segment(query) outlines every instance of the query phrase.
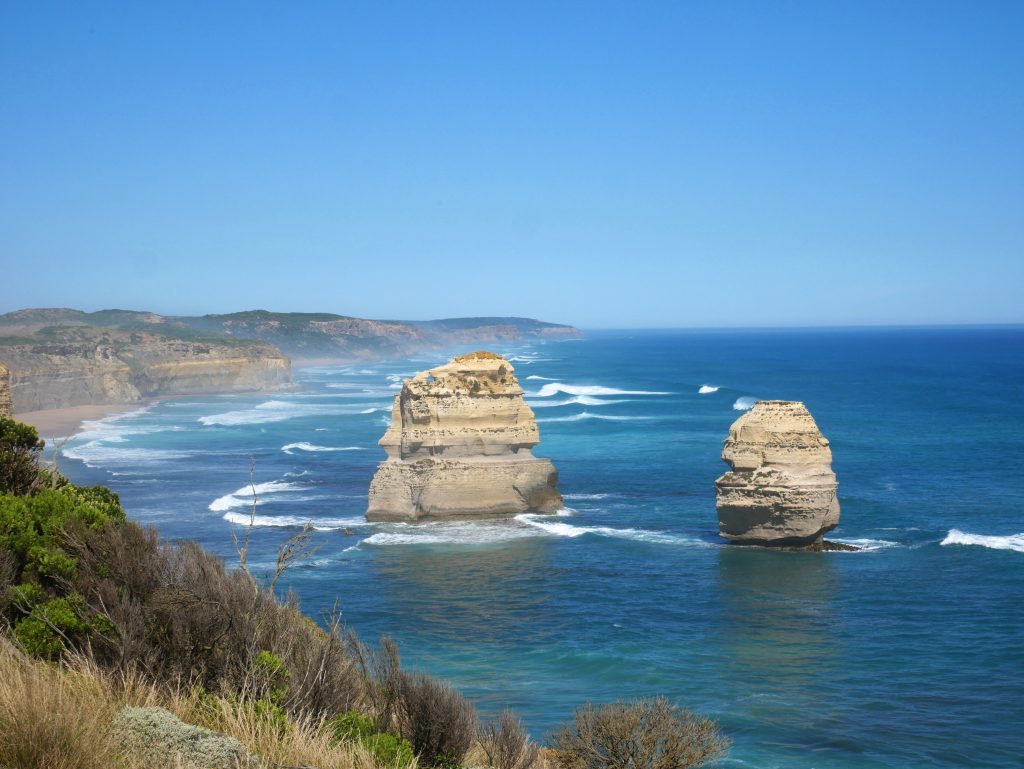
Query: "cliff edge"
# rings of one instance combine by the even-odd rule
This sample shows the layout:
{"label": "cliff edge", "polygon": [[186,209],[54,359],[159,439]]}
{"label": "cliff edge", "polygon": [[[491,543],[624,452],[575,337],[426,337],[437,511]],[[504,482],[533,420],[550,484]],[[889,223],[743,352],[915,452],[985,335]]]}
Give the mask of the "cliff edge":
{"label": "cliff edge", "polygon": [[13,407],[10,389],[10,376],[9,371],[3,363],[0,363],[0,416],[4,416],[9,417],[13,415]]}
{"label": "cliff edge", "polygon": [[819,547],[824,534],[838,525],[840,512],[837,496],[838,483],[831,466],[832,457],[829,444],[803,403],[790,401],[758,401],[753,408],[734,422],[724,443],[722,458],[731,469],[716,481],[717,507],[721,535],[737,543],[789,547]]}
{"label": "cliff edge", "polygon": [[456,357],[447,364],[406,379],[394,402],[391,425],[379,442],[388,456],[379,466],[369,489],[368,521],[410,521],[434,518],[510,516],[529,511],[553,513],[562,506],[562,497],[556,490],[558,475],[550,460],[534,457],[531,450],[539,443],[539,433],[532,411],[523,399],[523,392],[508,361],[497,354],[483,351]]}

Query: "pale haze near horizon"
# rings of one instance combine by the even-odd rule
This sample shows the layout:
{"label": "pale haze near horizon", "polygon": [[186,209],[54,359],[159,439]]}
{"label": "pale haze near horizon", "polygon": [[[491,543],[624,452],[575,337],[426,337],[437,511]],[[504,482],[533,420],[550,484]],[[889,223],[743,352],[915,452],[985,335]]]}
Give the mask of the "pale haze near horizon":
{"label": "pale haze near horizon", "polygon": [[589,328],[974,323],[1024,322],[1024,5],[964,3],[834,4],[409,4],[154,6],[9,4],[0,16],[0,312],[39,306],[145,309],[168,314],[198,314],[258,308],[401,319],[491,315],[527,316]]}

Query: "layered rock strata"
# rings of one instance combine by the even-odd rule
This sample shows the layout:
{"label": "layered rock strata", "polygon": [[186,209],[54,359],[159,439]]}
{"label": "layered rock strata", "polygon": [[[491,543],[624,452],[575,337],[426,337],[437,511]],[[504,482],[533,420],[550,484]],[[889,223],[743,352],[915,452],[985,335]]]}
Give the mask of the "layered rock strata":
{"label": "layered rock strata", "polygon": [[9,371],[3,363],[0,363],[0,416],[5,416],[10,417],[13,413],[13,407],[10,390],[10,378]]}
{"label": "layered rock strata", "polygon": [[553,513],[562,506],[562,499],[556,488],[558,475],[550,460],[532,456],[532,450],[539,442],[539,430],[510,363],[501,356],[483,351],[457,357],[447,364],[406,379],[394,402],[391,425],[379,442],[388,456],[379,466],[369,489],[368,521],[411,521],[442,518],[511,516],[525,512]]}
{"label": "layered rock strata", "polygon": [[292,382],[290,360],[269,344],[258,342],[205,342],[169,339],[160,335],[111,331],[82,339],[55,343],[10,345],[4,348],[4,360],[10,371],[10,393],[15,413],[20,413],[81,405],[130,403],[149,397],[220,392],[280,389]]}
{"label": "layered rock strata", "polygon": [[829,444],[803,403],[788,401],[758,401],[753,408],[734,422],[724,443],[722,458],[731,469],[716,481],[720,534],[736,543],[828,550],[822,544],[823,535],[838,525],[840,512],[837,496],[837,479],[831,467],[832,457]]}

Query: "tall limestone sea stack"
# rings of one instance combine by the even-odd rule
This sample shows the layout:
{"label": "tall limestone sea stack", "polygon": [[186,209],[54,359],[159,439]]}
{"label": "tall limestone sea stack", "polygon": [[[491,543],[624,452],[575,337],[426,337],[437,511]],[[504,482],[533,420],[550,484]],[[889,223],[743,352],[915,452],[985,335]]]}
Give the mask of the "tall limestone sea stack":
{"label": "tall limestone sea stack", "polygon": [[802,402],[759,401],[730,427],[721,458],[732,468],[716,481],[718,515],[721,535],[737,543],[812,549],[857,549],[823,541],[823,535],[837,526],[840,512],[837,496],[837,479],[831,467],[832,458],[829,443]]}
{"label": "tall limestone sea stack", "polygon": [[368,521],[412,521],[432,519],[503,517],[528,512],[555,513],[563,504],[556,487],[558,475],[550,460],[532,456],[532,448],[539,443],[539,430],[509,361],[491,352],[477,352],[455,357],[450,363],[406,379],[394,402],[391,425],[379,443],[389,455],[379,466],[369,489]]}

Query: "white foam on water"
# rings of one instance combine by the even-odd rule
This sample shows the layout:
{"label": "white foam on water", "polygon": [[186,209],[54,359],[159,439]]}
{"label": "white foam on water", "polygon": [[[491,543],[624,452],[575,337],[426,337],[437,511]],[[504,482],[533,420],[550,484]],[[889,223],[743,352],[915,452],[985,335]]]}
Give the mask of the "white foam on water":
{"label": "white foam on water", "polygon": [[579,395],[568,399],[553,401],[539,401],[531,400],[526,402],[533,408],[560,407],[574,404],[592,406],[601,406],[619,404],[624,402],[628,402],[628,399],[623,399],[603,400],[592,396],[584,395]]}
{"label": "white foam on water", "polygon": [[363,410],[358,413],[363,414],[371,414],[383,409],[380,407],[372,407]]}
{"label": "white foam on water", "polygon": [[60,452],[65,458],[80,460],[90,467],[102,466],[108,464],[125,464],[165,462],[185,458],[197,452],[138,448],[105,445],[109,443],[122,444],[126,439],[109,438],[102,440],[96,440],[64,449]]}
{"label": "white foam on water", "polygon": [[[222,512],[241,507],[251,506],[253,501],[254,486],[246,485],[236,491],[218,498],[209,504],[208,509],[214,512]],[[255,491],[257,504],[265,504],[268,495],[304,490],[309,487],[285,481],[272,481],[255,484]]]}
{"label": "white foam on water", "polygon": [[133,420],[151,411],[153,404],[130,412],[114,415],[98,420],[86,420],[81,423],[83,428],[59,453],[68,459],[79,460],[91,468],[108,464],[127,464],[165,462],[183,458],[202,452],[194,451],[143,448],[131,446],[130,436],[143,435],[180,430],[180,426],[167,424],[139,423]]}
{"label": "white foam on water", "polygon": [[718,386],[706,385],[706,384],[699,387],[698,392],[700,394],[710,394],[718,391],[721,388]]}
{"label": "white foam on water", "polygon": [[536,380],[551,381],[553,382],[558,380],[552,378],[536,375],[530,375],[525,378],[528,380]]}
{"label": "white foam on water", "polygon": [[576,493],[572,494],[564,494],[562,499],[575,500],[599,500],[604,499],[611,495],[607,493]]}
{"label": "white foam on water", "polygon": [[223,515],[223,519],[235,524],[245,526],[252,525],[256,527],[301,527],[310,522],[316,531],[330,531],[356,527],[367,526],[367,522],[362,518],[335,518],[319,519],[289,515],[270,516],[258,515],[252,516],[248,513],[234,512],[228,512]]}
{"label": "white foam on water", "polygon": [[259,404],[255,407],[200,417],[197,421],[204,425],[232,426],[270,423],[317,415],[342,415],[358,413],[354,410],[367,404],[344,404],[325,405],[313,403],[272,400]]}
{"label": "white foam on water", "polygon": [[733,409],[739,411],[745,411],[750,409],[755,405],[757,398],[749,396],[742,396],[735,401],[733,405]]}
{"label": "white foam on water", "polygon": [[374,534],[360,542],[360,545],[382,546],[443,544],[452,545],[485,545],[537,536],[533,530],[506,521],[498,522],[477,521],[468,523],[400,524],[390,524],[386,530]]}
{"label": "white foam on water", "polygon": [[585,411],[571,416],[540,419],[536,420],[539,423],[572,422],[594,419],[609,421],[641,421],[653,419],[655,417],[643,416],[625,416],[594,414]]}
{"label": "white foam on water", "polygon": [[603,526],[579,526],[559,521],[554,521],[548,516],[533,514],[516,515],[516,520],[538,529],[552,536],[574,538],[590,534],[599,536],[625,539],[656,544],[680,545],[706,547],[715,546],[710,543],[688,537],[662,532],[631,528],[618,528]]}
{"label": "white foam on water", "polygon": [[326,452],[349,451],[356,451],[363,450],[363,447],[354,446],[340,447],[330,447],[314,445],[307,442],[291,443],[281,447],[282,451],[287,454],[293,454],[295,450],[299,450],[307,452]]}
{"label": "white foam on water", "polygon": [[955,529],[951,529],[940,544],[944,546],[953,545],[969,545],[986,547],[991,549],[1010,550],[1018,552],[1024,552],[1024,533],[1003,536],[974,534]]}
{"label": "white foam on water", "polygon": [[[829,537],[831,541],[856,547],[861,551],[868,552],[881,550],[896,547],[900,547],[900,543],[888,540],[865,538],[849,538]],[[832,551],[837,553],[854,551]]]}
{"label": "white foam on water", "polygon": [[538,392],[533,394],[533,397],[548,397],[560,393],[569,395],[586,396],[615,395],[671,395],[669,392],[631,390],[624,390],[595,385],[585,386],[568,385],[560,382],[554,382],[542,386]]}

